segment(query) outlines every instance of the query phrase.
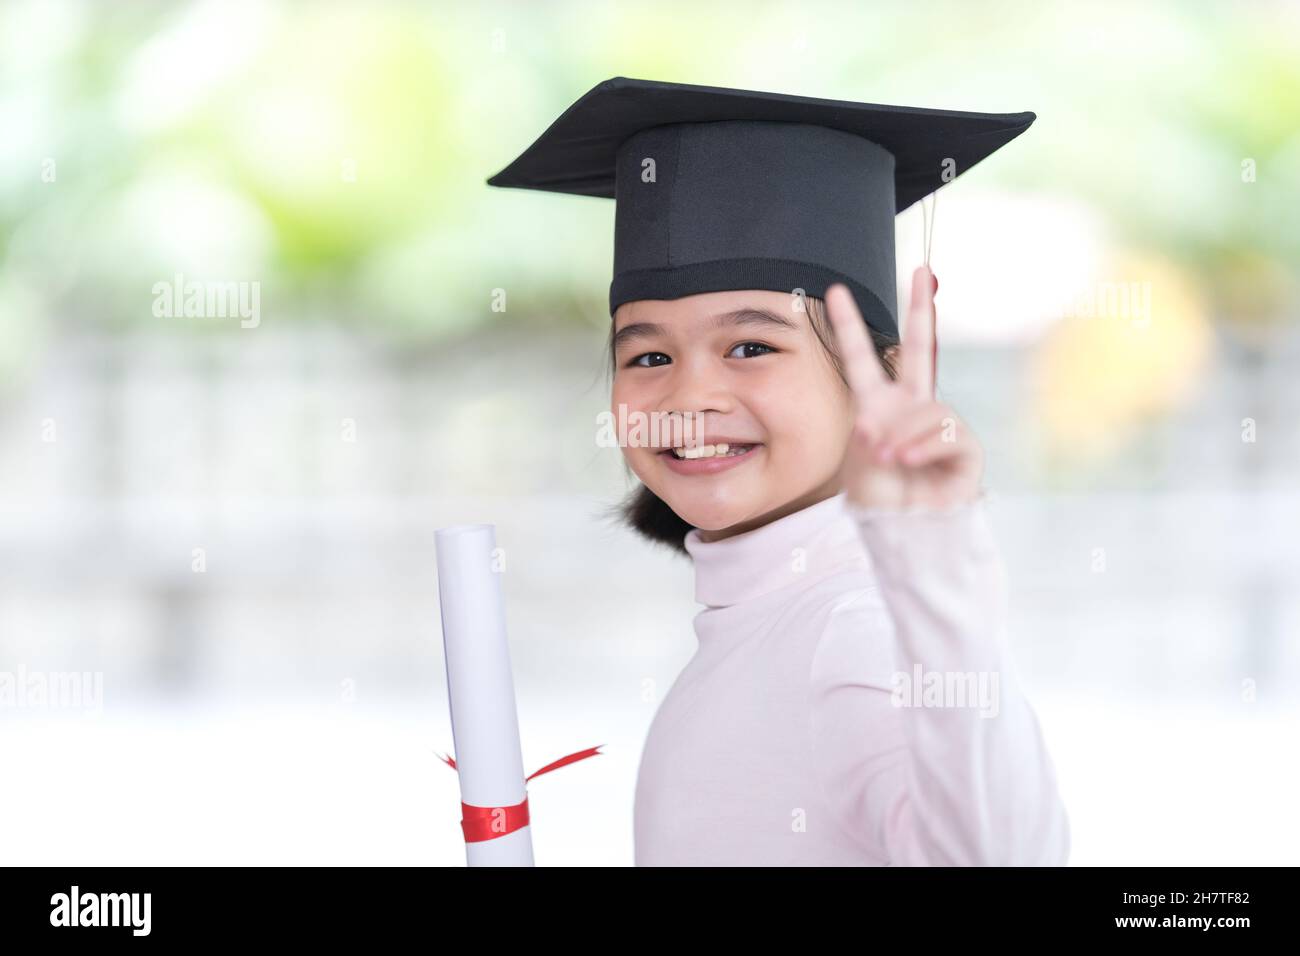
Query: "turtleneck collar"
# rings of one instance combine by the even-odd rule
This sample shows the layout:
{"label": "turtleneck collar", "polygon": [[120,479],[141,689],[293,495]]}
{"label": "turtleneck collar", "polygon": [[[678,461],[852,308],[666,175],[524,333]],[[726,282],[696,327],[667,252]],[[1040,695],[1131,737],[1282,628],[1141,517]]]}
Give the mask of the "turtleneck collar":
{"label": "turtleneck collar", "polygon": [[685,547],[693,559],[695,574],[695,600],[713,609],[744,603],[798,581],[814,581],[858,561],[865,567],[868,559],[855,522],[846,508],[846,495],[842,492],[747,532],[710,542],[701,541],[699,529],[693,529],[685,535]]}

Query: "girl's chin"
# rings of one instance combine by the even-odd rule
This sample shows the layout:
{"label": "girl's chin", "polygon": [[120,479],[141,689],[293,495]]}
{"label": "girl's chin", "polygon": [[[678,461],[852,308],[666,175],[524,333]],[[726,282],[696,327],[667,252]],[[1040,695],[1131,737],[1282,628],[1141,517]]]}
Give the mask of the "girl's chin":
{"label": "girl's chin", "polygon": [[701,492],[682,492],[678,489],[663,488],[658,490],[652,489],[682,519],[693,526],[705,531],[720,531],[734,526],[763,511],[763,505],[757,494],[740,493],[736,490],[720,494],[716,488],[712,494]]}

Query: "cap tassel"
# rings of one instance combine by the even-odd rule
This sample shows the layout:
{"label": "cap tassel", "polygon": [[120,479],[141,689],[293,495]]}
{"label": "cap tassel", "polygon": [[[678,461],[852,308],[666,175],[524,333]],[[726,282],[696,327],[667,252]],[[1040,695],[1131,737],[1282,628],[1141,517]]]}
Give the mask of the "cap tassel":
{"label": "cap tassel", "polygon": [[[923,218],[923,253],[924,263],[931,276],[932,282],[931,294],[932,298],[937,292],[938,281],[930,266],[934,220],[936,215],[937,199],[937,191],[926,198],[930,199],[930,206],[927,210],[925,197],[921,202]],[[937,309],[935,315],[935,325],[932,343],[932,368],[934,372],[934,386],[937,392],[937,384],[938,378],[937,371],[938,353],[937,330]]]}

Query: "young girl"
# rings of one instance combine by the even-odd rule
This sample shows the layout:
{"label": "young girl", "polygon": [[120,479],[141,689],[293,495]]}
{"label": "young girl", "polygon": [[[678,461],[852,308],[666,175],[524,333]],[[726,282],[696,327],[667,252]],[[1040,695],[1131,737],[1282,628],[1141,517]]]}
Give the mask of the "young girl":
{"label": "young girl", "polygon": [[680,415],[690,438],[622,448],[640,484],[623,512],[637,532],[691,556],[695,573],[697,651],[658,706],[640,763],[634,808],[635,858],[639,865],[1052,865],[1068,860],[1069,825],[1035,715],[1014,679],[1005,630],[1006,582],[985,512],[980,445],[954,410],[935,400],[935,279],[926,266],[916,270],[901,342],[895,312],[894,216],[1026,129],[1034,115],[958,113],[615,78],[585,94],[491,184],[616,198],[614,277],[610,291],[614,418]]}
{"label": "young girl", "polygon": [[[658,447],[626,448],[627,461],[643,484],[626,509],[630,524],[649,538],[681,547],[694,560],[698,650],[666,695],[652,723],[639,769],[634,816],[637,865],[1064,865],[1069,844],[1067,819],[1034,714],[1014,682],[1003,631],[1006,598],[1002,567],[985,516],[980,445],[954,411],[933,398],[934,279],[923,266],[914,273],[911,311],[901,346],[869,345],[862,318],[843,285],[826,293],[834,344],[819,300],[808,299],[808,321],[789,325],[738,319],[751,314],[791,315],[787,295],[763,290],[704,293],[676,300],[628,302],[615,314],[612,402],[645,412],[666,402],[704,415],[704,457],[682,460]],[[974,691],[960,702],[924,690],[929,674]],[[621,331],[646,321],[661,331],[619,339]],[[737,318],[713,327],[716,314]]]}

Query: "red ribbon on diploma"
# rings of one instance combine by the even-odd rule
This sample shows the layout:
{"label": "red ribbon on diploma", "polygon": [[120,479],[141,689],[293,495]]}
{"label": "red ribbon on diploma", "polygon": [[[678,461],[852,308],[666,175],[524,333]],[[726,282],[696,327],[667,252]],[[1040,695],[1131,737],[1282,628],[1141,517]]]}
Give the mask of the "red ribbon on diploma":
{"label": "red ribbon on diploma", "polygon": [[[527,794],[523,801],[516,805],[504,807],[480,807],[461,802],[462,818],[461,824],[466,842],[479,842],[504,836],[530,824]],[[525,777],[525,785],[532,778],[577,761],[600,753],[599,749],[603,744],[566,755]],[[453,769],[457,769],[454,758],[438,755]]]}

